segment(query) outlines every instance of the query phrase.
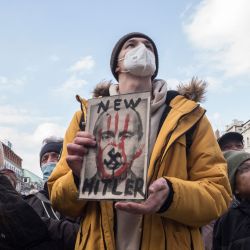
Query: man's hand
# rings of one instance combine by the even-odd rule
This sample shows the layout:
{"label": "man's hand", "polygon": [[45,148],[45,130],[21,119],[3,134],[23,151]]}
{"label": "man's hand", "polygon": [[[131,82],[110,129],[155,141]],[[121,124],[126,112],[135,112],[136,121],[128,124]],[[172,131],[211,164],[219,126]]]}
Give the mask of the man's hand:
{"label": "man's hand", "polygon": [[81,170],[84,157],[84,155],[88,153],[88,149],[89,147],[93,147],[97,144],[96,143],[94,136],[89,133],[84,131],[79,131],[81,132],[77,132],[76,136],[72,143],[67,144],[67,148],[68,154],[66,158],[66,160],[69,166],[72,170],[75,175],[79,177],[80,177]]}
{"label": "man's hand", "polygon": [[167,181],[163,178],[159,178],[150,185],[149,190],[149,196],[146,201],[141,203],[129,202],[117,202],[115,205],[116,208],[130,213],[141,214],[149,214],[156,213],[161,208],[168,196],[169,192],[169,187]]}

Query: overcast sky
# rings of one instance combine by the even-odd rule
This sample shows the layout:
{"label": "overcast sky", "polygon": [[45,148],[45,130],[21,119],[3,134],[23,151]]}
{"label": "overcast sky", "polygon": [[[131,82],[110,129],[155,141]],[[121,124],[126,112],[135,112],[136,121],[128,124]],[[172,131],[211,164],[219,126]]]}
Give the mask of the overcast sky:
{"label": "overcast sky", "polygon": [[155,0],[136,0],[119,1],[115,0],[67,1],[58,0],[28,1],[12,1],[0,1],[0,29],[1,33],[0,48],[0,141],[9,140],[13,145],[13,149],[23,160],[23,168],[28,169],[41,176],[38,157],[41,144],[43,138],[52,134],[63,136],[74,112],[80,108],[75,98],[76,93],[88,99],[94,87],[100,80],[114,80],[109,67],[110,54],[115,43],[124,34],[134,31],[139,31],[147,34],[156,42],[159,52],[160,64],[158,77],[166,80],[172,90],[179,82],[186,83],[195,75],[209,83],[206,100],[202,105],[207,109],[207,114],[214,128],[222,130],[234,119],[246,121],[250,118],[249,105],[250,79],[250,0],[181,0],[177,1]]}

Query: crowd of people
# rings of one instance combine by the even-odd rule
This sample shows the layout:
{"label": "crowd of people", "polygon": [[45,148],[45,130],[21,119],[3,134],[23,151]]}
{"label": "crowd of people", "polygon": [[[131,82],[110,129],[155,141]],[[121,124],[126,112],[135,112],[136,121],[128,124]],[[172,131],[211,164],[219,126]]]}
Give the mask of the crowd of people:
{"label": "crowd of people", "polygon": [[[64,216],[57,211],[54,210],[49,199],[49,195],[47,185],[48,178],[55,167],[58,161],[62,147],[63,139],[52,136],[51,137],[45,138],[40,153],[40,166],[43,176],[44,184],[44,188],[38,192],[27,195],[22,195],[15,191],[17,179],[14,171],[5,168],[0,171],[0,187],[0,216],[1,220],[0,227],[0,249],[36,249],[67,250],[74,249],[76,237],[79,227],[80,218],[72,218]],[[4,164],[1,161],[1,166]]]}
{"label": "crowd of people", "polygon": [[[97,165],[106,163],[101,172],[95,171],[94,180],[101,184],[111,180],[121,182],[130,174],[131,176],[136,146],[129,143],[127,149],[135,148],[130,158],[124,154],[126,139],[138,137],[143,123],[131,133],[125,121],[118,121],[119,112],[102,117],[101,125],[110,128],[110,119],[115,121],[113,130],[109,129],[105,132],[92,134],[84,130],[87,119],[87,100],[77,97],[82,109],[75,113],[63,139],[54,137],[45,138],[40,153],[40,165],[44,181],[44,189],[27,196],[21,196],[15,189],[16,181],[15,176],[11,170],[0,171],[0,249],[88,249],[124,250],[203,249],[248,249],[250,245],[249,223],[250,207],[250,154],[244,151],[244,144],[242,135],[236,132],[226,133],[217,140],[203,108],[198,104],[204,96],[206,84],[194,78],[189,84],[179,86],[178,91],[170,90],[166,82],[156,78],[159,66],[159,56],[155,42],[148,36],[142,33],[135,32],[124,35],[115,45],[111,54],[110,67],[117,84],[103,82],[97,85],[93,93],[94,98],[144,92],[151,92],[150,123],[147,180],[147,195],[145,200],[140,202],[112,200],[93,200],[79,199],[79,187],[84,159],[90,150],[96,147]],[[103,151],[99,144],[105,149],[105,139],[110,149],[110,159],[99,158]],[[116,167],[116,174],[107,174],[111,167]],[[121,134],[121,142],[114,141]]]}

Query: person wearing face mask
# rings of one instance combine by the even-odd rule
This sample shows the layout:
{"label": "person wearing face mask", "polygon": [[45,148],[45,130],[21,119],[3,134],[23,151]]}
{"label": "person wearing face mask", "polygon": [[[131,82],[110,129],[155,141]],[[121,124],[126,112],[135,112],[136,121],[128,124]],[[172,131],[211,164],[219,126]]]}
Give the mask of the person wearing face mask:
{"label": "person wearing face mask", "polygon": [[156,79],[159,65],[158,51],[154,41],[148,36],[142,33],[134,32],[125,35],[118,41],[112,51],[110,63],[111,71],[118,84],[104,83],[97,86],[93,93],[93,97],[144,92],[151,92],[151,113],[149,141],[149,162],[147,179],[148,183],[148,198],[143,202],[123,202],[78,200],[79,179],[83,160],[90,147],[96,147],[98,137],[83,130],[86,119],[87,101],[77,96],[77,100],[81,102],[81,111],[76,112],[66,132],[62,156],[48,181],[52,204],[59,211],[71,216],[84,215],[77,238],[75,249],[137,250],[172,249],[203,249],[200,227],[217,218],[226,210],[231,200],[231,193],[229,181],[227,176],[226,163],[220,150],[210,124],[205,115],[205,110],[198,105],[197,101],[201,100],[205,85],[202,81],[192,79],[191,84],[179,87],[179,92],[168,90],[167,83],[163,80]]}
{"label": "person wearing face mask", "polygon": [[79,227],[79,218],[72,218],[66,217],[61,214],[53,208],[50,202],[47,184],[48,177],[50,176],[57,163],[59,159],[63,143],[63,139],[52,136],[43,140],[43,144],[40,153],[40,165],[43,176],[44,184],[44,188],[38,192],[31,194],[27,196],[23,196],[24,200],[31,206],[40,217],[46,225],[49,233],[50,240],[47,244],[48,249],[62,249],[69,250],[74,248],[76,237]]}
{"label": "person wearing face mask", "polygon": [[43,179],[46,183],[49,177],[56,165],[59,159],[62,147],[63,141],[63,139],[54,137],[50,137],[43,140],[43,145],[40,152],[40,164],[41,170],[43,174]]}

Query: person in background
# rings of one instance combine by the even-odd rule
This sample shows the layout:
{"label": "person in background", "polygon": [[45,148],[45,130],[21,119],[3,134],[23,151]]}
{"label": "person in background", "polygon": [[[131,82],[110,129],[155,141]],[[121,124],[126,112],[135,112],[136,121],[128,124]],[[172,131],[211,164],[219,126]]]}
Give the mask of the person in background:
{"label": "person in background", "polygon": [[54,210],[49,200],[49,195],[47,186],[47,182],[48,178],[52,172],[56,165],[60,157],[60,153],[62,148],[63,140],[62,138],[58,138],[54,136],[43,139],[43,144],[40,153],[40,167],[43,174],[44,188],[38,192],[29,195],[24,197],[25,201],[30,205],[43,220],[47,226],[51,240],[51,245],[53,245],[55,249],[63,249],[67,250],[74,249],[75,242],[77,234],[79,228],[79,224],[78,219],[66,217]]}
{"label": "person in background", "polygon": [[244,149],[244,145],[243,138],[242,134],[241,134],[237,132],[228,132],[224,134],[217,140],[221,149],[223,152],[229,150],[242,150]]}
{"label": "person in background", "polygon": [[[57,249],[48,245],[50,238],[47,227],[45,224],[33,209],[25,202],[20,194],[15,190],[15,186],[16,180],[14,172],[5,168],[0,171],[0,249],[7,250],[45,250],[52,250]],[[4,155],[1,142],[0,143],[0,168],[3,168],[4,159]]]}
{"label": "person in background", "polygon": [[5,175],[9,180],[14,188],[16,189],[17,182],[17,178],[15,172],[9,169],[4,168],[6,169],[1,169],[0,172],[0,174]]}
{"label": "person in background", "polygon": [[224,155],[228,164],[228,173],[232,190],[235,197],[239,202],[238,203],[234,202],[229,210],[220,218],[216,222],[214,227],[213,240],[213,250],[226,249],[237,250],[239,249],[244,250],[248,250],[250,245],[250,179],[250,154],[246,152],[242,151],[228,151],[224,153]]}
{"label": "person in background", "polygon": [[[236,132],[228,132],[224,134],[217,140],[219,145],[222,152],[225,152],[229,150],[235,150],[240,151],[244,150],[244,146],[243,137],[240,133]],[[205,250],[211,250],[212,248],[213,230],[215,222],[215,220],[213,220],[207,225],[203,227],[202,228],[202,235],[205,247]],[[234,199],[233,202],[238,202],[238,201]]]}
{"label": "person in background", "polygon": [[[142,33],[134,32],[125,35],[117,42],[112,52],[110,63],[111,70],[118,83],[103,85],[99,96],[146,92],[151,92],[151,126],[149,148],[148,185],[148,198],[142,203],[130,202],[92,201],[78,200],[78,186],[83,160],[88,151],[88,147],[96,147],[96,137],[86,131],[81,131],[80,121],[82,116],[86,117],[87,102],[82,99],[82,111],[76,112],[66,132],[62,156],[49,179],[48,184],[51,194],[51,200],[54,207],[64,213],[73,216],[84,215],[77,239],[75,249],[91,250],[96,249],[120,250],[137,249],[147,250],[180,249],[203,249],[200,227],[224,213],[231,200],[231,193],[229,181],[227,175],[226,164],[215,137],[211,126],[205,115],[205,111],[195,101],[189,100],[183,95],[168,90],[167,82],[156,79],[159,63],[157,48],[153,40],[148,36]],[[198,96],[194,93],[194,89],[201,93],[205,91],[198,85],[193,80],[186,92],[191,97]],[[94,90],[94,97],[98,97],[98,93]]]}

